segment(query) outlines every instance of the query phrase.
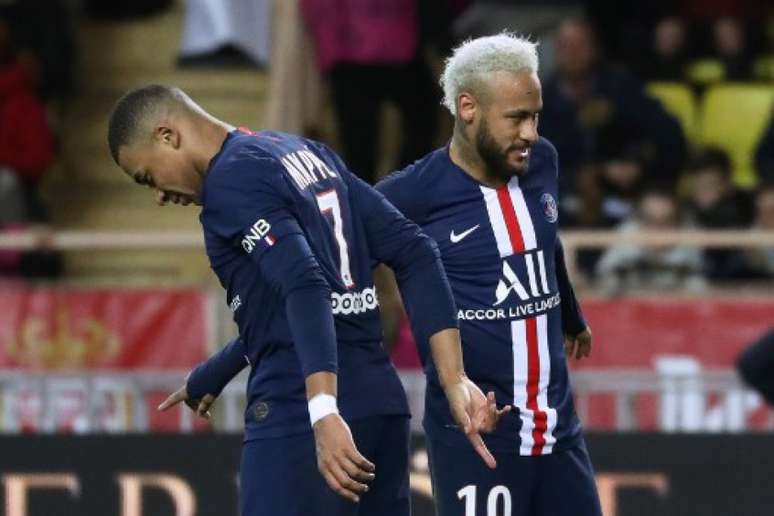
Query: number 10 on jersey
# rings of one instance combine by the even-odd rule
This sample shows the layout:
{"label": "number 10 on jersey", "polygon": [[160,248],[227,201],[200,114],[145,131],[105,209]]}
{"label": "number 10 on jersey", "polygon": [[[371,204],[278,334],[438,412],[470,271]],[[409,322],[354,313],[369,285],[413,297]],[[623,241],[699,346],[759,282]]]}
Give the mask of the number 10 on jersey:
{"label": "number 10 on jersey", "polygon": [[316,195],[319,210],[324,214],[331,213],[333,221],[333,233],[338,246],[339,252],[340,274],[343,282],[348,289],[354,287],[354,282],[351,275],[348,247],[344,234],[343,222],[341,208],[338,196],[335,189],[331,189]]}
{"label": "number 10 on jersey", "polygon": [[[506,486],[498,485],[492,488],[489,493],[487,499],[487,512],[486,516],[511,516],[512,512],[512,503],[510,491]],[[458,491],[457,495],[460,500],[464,500],[465,504],[465,516],[476,516],[476,509],[477,489],[477,485],[468,485]],[[502,506],[502,511],[497,510],[501,504]],[[502,504],[499,503],[502,499]]]}

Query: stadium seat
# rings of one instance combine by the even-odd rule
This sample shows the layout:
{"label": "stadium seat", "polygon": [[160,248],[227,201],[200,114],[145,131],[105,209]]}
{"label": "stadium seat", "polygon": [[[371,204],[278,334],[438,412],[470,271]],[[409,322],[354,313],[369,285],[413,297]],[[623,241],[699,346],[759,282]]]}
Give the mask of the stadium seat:
{"label": "stadium seat", "polygon": [[652,82],[647,85],[647,90],[649,94],[659,100],[667,111],[677,118],[689,143],[693,146],[697,141],[697,103],[694,94],[688,86],[682,83],[672,82]]}
{"label": "stadium seat", "polygon": [[692,62],[688,67],[686,74],[690,82],[696,85],[704,86],[725,80],[725,69],[720,61],[713,59],[701,59]]}
{"label": "stadium seat", "polygon": [[755,186],[757,179],[753,163],[753,154],[771,116],[772,101],[774,101],[774,88],[764,85],[737,83],[727,83],[711,87],[704,96],[701,109],[700,144],[720,147],[730,155],[734,169],[734,180],[739,186],[749,188]]}

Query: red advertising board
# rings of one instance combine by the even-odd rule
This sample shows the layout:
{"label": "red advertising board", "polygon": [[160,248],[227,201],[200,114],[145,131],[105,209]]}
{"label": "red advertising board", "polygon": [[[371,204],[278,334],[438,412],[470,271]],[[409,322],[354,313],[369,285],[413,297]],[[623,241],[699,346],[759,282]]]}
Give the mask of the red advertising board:
{"label": "red advertising board", "polygon": [[207,329],[205,293],[198,289],[123,288],[93,289],[58,287],[32,287],[4,285],[0,290],[0,368],[52,369],[56,370],[157,368],[164,369],[189,369],[205,356]]}
{"label": "red advertising board", "polygon": [[[205,357],[209,332],[206,295],[200,288],[80,288],[61,286],[34,287],[17,284],[3,284],[0,288],[0,369],[5,371],[0,383],[0,431],[13,432],[20,431],[93,432],[138,430],[143,428],[177,430],[180,424],[179,411],[158,414],[154,408],[168,392],[155,392],[140,396],[137,386],[120,378],[122,373],[144,371],[156,378],[162,370],[172,375],[190,369]],[[139,428],[137,414],[140,409],[145,415]],[[140,400],[141,410],[134,400]]]}
{"label": "red advertising board", "polygon": [[582,299],[583,311],[594,334],[594,350],[591,357],[575,364],[577,368],[652,368],[654,356],[666,354],[695,356],[705,368],[731,368],[739,352],[774,326],[774,298],[708,298],[674,299],[658,297],[619,299]]}

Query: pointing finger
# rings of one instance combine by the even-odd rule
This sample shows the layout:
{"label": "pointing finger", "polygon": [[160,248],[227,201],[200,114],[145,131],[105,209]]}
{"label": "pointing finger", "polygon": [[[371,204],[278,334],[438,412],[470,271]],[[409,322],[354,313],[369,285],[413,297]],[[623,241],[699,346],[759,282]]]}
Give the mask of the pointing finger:
{"label": "pointing finger", "polygon": [[474,448],[490,469],[495,469],[497,464],[495,459],[489,450],[478,432],[467,433],[467,436]]}
{"label": "pointing finger", "polygon": [[174,392],[170,395],[158,406],[157,410],[161,411],[165,411],[183,401],[187,399],[187,394],[185,388],[181,388]]}

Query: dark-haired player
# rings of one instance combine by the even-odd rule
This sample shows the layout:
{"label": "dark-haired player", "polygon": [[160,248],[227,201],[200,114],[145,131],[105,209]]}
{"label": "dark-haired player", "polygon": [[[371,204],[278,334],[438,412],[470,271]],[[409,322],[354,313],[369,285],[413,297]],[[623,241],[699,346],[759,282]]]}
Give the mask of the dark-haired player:
{"label": "dark-haired player", "polygon": [[239,130],[209,115],[179,89],[153,84],[129,93],[119,100],[110,117],[108,140],[113,158],[135,182],[155,190],[159,203],[199,204],[209,262],[227,293],[227,299],[239,329],[239,338],[192,373],[185,388],[172,396],[165,406],[188,399],[216,396],[228,380],[249,362],[248,403],[240,483],[242,515],[409,515],[408,466],[408,407],[400,381],[381,345],[382,334],[371,266],[381,261],[394,269],[406,304],[422,340],[428,342],[452,412],[483,458],[493,467],[495,463],[477,432],[491,428],[499,412],[464,374],[454,303],[434,243],[374,190],[351,174],[337,156],[321,144],[288,134]]}

